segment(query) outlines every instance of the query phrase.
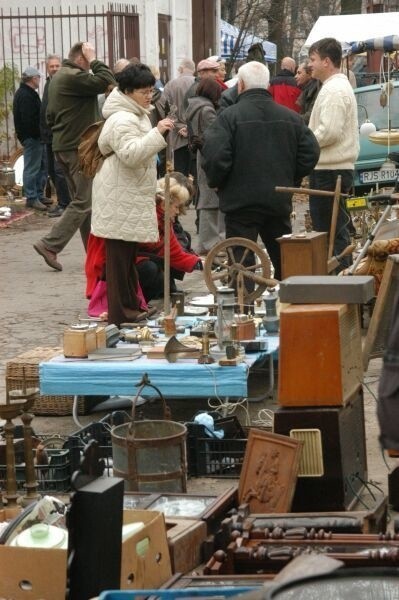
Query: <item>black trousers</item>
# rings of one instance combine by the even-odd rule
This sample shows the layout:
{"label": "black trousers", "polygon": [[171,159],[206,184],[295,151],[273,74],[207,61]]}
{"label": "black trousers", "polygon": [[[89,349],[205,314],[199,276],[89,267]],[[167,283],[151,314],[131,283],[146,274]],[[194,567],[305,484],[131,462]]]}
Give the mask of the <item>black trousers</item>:
{"label": "black trousers", "polygon": [[[225,213],[226,238],[237,237],[242,237],[256,242],[259,236],[264,244],[274,268],[274,277],[279,280],[281,279],[281,267],[280,246],[276,239],[281,236],[292,232],[290,217],[267,215],[258,211],[253,211],[245,209],[241,209],[236,211]],[[248,260],[244,261],[248,267],[255,262],[253,257],[248,256]],[[236,256],[237,261],[240,257]]]}
{"label": "black trousers", "polygon": [[135,264],[137,252],[137,243],[111,239],[105,239],[106,253],[106,268],[108,311],[108,322],[119,327],[121,323],[134,321],[140,311],[140,302],[137,295],[138,283],[138,277]]}
{"label": "black trousers", "polygon": [[[149,260],[140,261],[136,266],[141,288],[146,301],[149,302],[154,299],[164,298],[164,271],[160,261]],[[177,291],[176,285],[174,279],[175,277],[182,280],[185,274],[172,268],[170,271],[170,293]]]}
{"label": "black trousers", "polygon": [[[320,190],[335,191],[336,182],[339,175],[341,175],[341,193],[350,193],[353,186],[353,170],[314,170],[309,177],[309,181],[311,189]],[[329,235],[333,208],[333,197],[311,195],[309,198],[309,206],[314,231],[325,232]],[[333,255],[338,256],[351,242],[350,231],[351,223],[351,219],[346,207],[344,199],[341,198],[340,201],[335,234]],[[340,266],[338,270],[348,267],[352,264],[352,257],[349,255],[340,259]]]}

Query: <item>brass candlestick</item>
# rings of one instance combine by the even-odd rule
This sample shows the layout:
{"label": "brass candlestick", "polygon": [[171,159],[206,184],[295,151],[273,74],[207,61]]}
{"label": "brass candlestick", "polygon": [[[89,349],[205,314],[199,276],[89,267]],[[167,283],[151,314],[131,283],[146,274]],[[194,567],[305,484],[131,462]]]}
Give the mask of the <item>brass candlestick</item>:
{"label": "brass candlestick", "polygon": [[[18,499],[16,473],[15,460],[14,437],[15,426],[12,420],[29,410],[37,397],[39,390],[38,388],[26,388],[26,384],[25,373],[23,373],[23,389],[7,391],[6,404],[0,405],[0,417],[6,420],[5,430],[6,446],[6,492],[5,497],[9,507],[16,505]],[[32,490],[35,484],[35,478],[33,462],[32,437],[32,430],[30,426],[33,415],[29,415],[23,420],[24,428],[24,451],[26,468],[28,472],[27,479],[27,483]]]}
{"label": "brass candlestick", "polygon": [[21,420],[23,424],[24,440],[25,468],[25,488],[26,492],[21,501],[23,506],[27,506],[31,503],[34,502],[40,498],[40,494],[37,493],[38,487],[34,463],[32,439],[32,430],[31,423],[33,418],[32,414],[24,411],[21,416]]}
{"label": "brass candlestick", "polygon": [[214,358],[209,354],[209,347],[210,349],[209,340],[209,332],[207,324],[205,323],[202,338],[202,343],[201,354],[198,360],[198,364],[210,364],[215,362]]}
{"label": "brass candlestick", "polygon": [[6,445],[6,492],[4,496],[7,502],[7,507],[16,507],[18,498],[16,477],[14,443],[14,432],[15,428],[14,424],[10,418],[1,413],[1,417],[6,419],[6,425],[4,426]]}

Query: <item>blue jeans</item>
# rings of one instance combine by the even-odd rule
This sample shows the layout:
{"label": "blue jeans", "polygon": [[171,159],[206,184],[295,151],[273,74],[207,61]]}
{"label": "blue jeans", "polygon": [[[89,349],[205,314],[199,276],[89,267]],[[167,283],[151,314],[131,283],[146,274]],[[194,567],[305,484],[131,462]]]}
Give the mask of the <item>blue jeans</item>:
{"label": "blue jeans", "polygon": [[[336,185],[337,177],[341,174],[341,193],[350,193],[353,186],[353,170],[314,170],[309,177],[310,189],[321,190],[334,191]],[[314,231],[325,232],[329,235],[333,208],[333,197],[309,195],[309,205],[313,228]],[[351,243],[350,230],[351,220],[344,201],[341,197],[339,207],[334,244],[333,255],[337,256]],[[352,256],[346,256],[339,260],[340,266],[338,270],[348,267],[352,264]]]}
{"label": "blue jeans", "polygon": [[28,138],[23,141],[24,154],[24,161],[23,182],[24,194],[27,200],[28,205],[34,201],[43,198],[43,175],[45,171],[44,158],[44,146],[39,139]]}

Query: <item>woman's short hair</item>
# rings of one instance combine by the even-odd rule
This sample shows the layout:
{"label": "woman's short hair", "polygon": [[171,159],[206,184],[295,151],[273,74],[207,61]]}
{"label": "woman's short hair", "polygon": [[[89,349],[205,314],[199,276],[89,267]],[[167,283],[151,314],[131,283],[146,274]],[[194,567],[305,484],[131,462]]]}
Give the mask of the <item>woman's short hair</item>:
{"label": "woman's short hair", "polygon": [[124,68],[117,76],[118,88],[122,93],[131,92],[137,89],[147,88],[155,85],[155,78],[148,66],[140,63],[136,65],[130,65]]}
{"label": "woman's short hair", "polygon": [[222,89],[219,83],[214,80],[215,79],[209,78],[204,78],[206,79],[201,79],[197,87],[196,94],[198,96],[204,97],[209,99],[216,106],[218,103],[221,95]]}
{"label": "woman's short hair", "polygon": [[194,198],[196,191],[192,175],[187,176],[180,172],[176,171],[172,171],[170,174],[170,177],[175,179],[179,184],[187,188],[190,198],[186,205],[189,205],[190,201]]}
{"label": "woman's short hair", "polygon": [[[178,202],[180,214],[185,214],[187,205],[190,199],[190,193],[186,186],[179,183],[172,177],[170,177],[169,184],[170,202]],[[165,200],[165,178],[160,178],[157,183],[157,189],[156,191],[157,199],[161,200]]]}

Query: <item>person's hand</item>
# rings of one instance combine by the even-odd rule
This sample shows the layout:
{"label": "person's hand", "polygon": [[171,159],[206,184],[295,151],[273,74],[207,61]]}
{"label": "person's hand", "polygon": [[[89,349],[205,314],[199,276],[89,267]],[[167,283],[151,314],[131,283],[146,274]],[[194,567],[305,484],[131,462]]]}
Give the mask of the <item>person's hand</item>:
{"label": "person's hand", "polygon": [[166,118],[159,121],[157,125],[157,128],[161,134],[163,134],[167,131],[173,130],[174,126],[174,121],[167,117]]}
{"label": "person's hand", "polygon": [[94,47],[91,43],[85,41],[82,45],[82,53],[84,57],[89,63],[89,64],[94,60],[96,55]]}
{"label": "person's hand", "polygon": [[186,128],[185,126],[179,129],[178,134],[179,135],[182,137],[187,138],[188,136],[187,126]]}
{"label": "person's hand", "polygon": [[198,270],[203,271],[204,269],[203,263],[201,259],[200,260],[199,259],[195,265],[193,270]]}

